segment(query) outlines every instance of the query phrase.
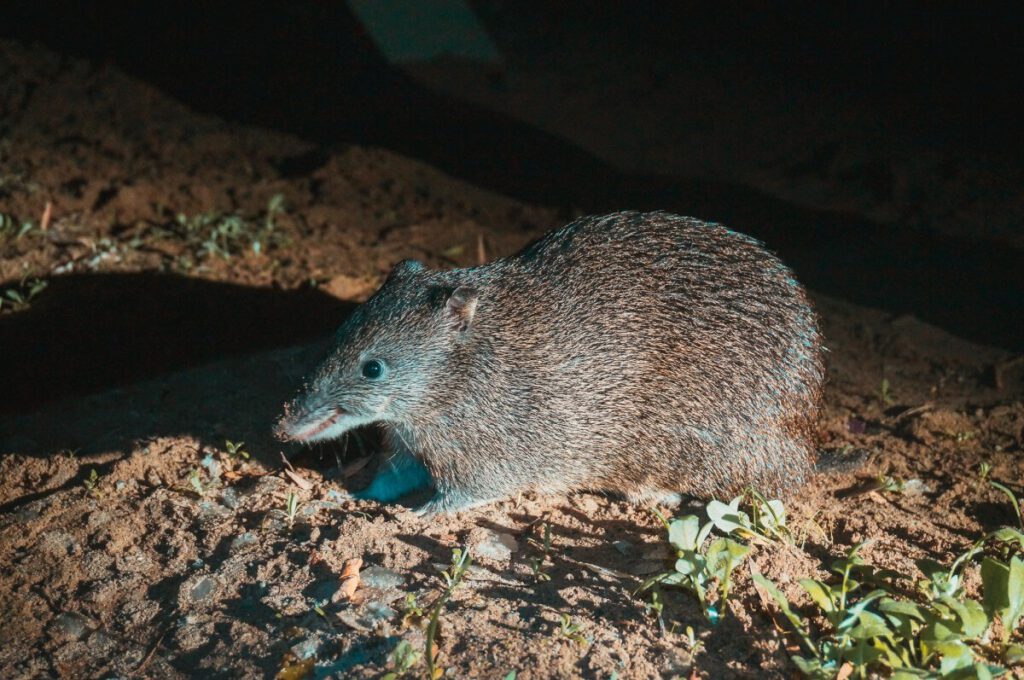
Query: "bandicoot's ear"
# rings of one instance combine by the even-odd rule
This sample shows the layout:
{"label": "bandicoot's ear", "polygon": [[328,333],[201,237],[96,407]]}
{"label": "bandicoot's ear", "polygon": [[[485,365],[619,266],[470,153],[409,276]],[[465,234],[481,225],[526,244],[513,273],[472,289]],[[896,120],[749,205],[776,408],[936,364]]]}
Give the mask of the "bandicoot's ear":
{"label": "bandicoot's ear", "polygon": [[470,327],[478,301],[478,290],[469,286],[458,286],[450,295],[446,303],[446,313],[451,320],[455,329],[461,333],[466,332]]}

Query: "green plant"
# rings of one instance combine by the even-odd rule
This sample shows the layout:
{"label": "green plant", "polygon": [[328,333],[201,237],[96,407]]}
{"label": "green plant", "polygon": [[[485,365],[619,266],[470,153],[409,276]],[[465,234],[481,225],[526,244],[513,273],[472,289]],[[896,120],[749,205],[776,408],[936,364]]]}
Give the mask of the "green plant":
{"label": "green plant", "polygon": [[0,311],[6,305],[12,308],[12,310],[20,310],[28,307],[33,299],[48,286],[48,281],[37,278],[30,278],[26,275],[21,280],[17,286],[5,289],[0,296]]}
{"label": "green plant", "polygon": [[889,381],[887,378],[883,378],[881,382],[879,394],[880,399],[884,407],[892,406],[895,402],[895,399],[891,390],[891,386]]}
{"label": "green plant", "polygon": [[457,587],[461,584],[468,569],[472,563],[468,550],[455,548],[452,552],[451,565],[440,573],[446,585],[445,590],[437,600],[432,607],[425,636],[425,657],[428,670],[428,676],[429,680],[435,680],[443,675],[443,669],[438,665],[439,652],[436,647],[435,640],[438,630],[441,611],[445,605],[449,602]]}
{"label": "green plant", "polygon": [[787,599],[772,582],[757,573],[753,580],[777,603],[784,618],[790,623],[806,653],[792,658],[805,677],[832,678],[846,668],[845,674],[866,677],[869,672],[885,668],[896,677],[993,677],[1003,670],[980,659],[974,648],[987,642],[993,621],[1000,620],[1003,630],[1003,656],[1008,662],[1016,658],[1020,647],[1008,643],[1024,612],[1024,560],[1014,553],[1002,560],[986,554],[981,562],[982,602],[964,596],[963,574],[974,558],[987,550],[1002,555],[1019,551],[1024,545],[1024,534],[1014,529],[1000,529],[981,538],[947,568],[929,559],[917,563],[925,577],[919,584],[917,597],[904,596],[895,583],[907,577],[868,565],[858,556],[863,544],[856,545],[832,566],[835,583],[803,578],[798,582],[829,625],[815,632],[809,620],[793,610]]}
{"label": "green plant", "polygon": [[92,468],[87,478],[83,481],[83,485],[89,495],[98,498],[102,495],[98,487],[100,477],[96,469]]}
{"label": "green plant", "polygon": [[881,474],[877,476],[876,481],[878,490],[894,493],[903,493],[906,486],[906,482],[890,475]]}
{"label": "green plant", "polygon": [[1024,530],[1024,516],[1022,516],[1021,503],[1015,494],[1006,486],[993,480],[990,480],[990,485],[1005,494],[1008,498],[1015,512],[1021,530]]}
{"label": "green plant", "polygon": [[226,450],[229,456],[237,458],[242,458],[249,461],[250,454],[243,449],[245,442],[233,442],[229,440],[225,440],[225,444]]}
{"label": "green plant", "polygon": [[0,241],[15,241],[32,232],[36,229],[35,223],[31,221],[26,221],[20,222],[14,218],[6,214],[0,213]]}
{"label": "green plant", "polygon": [[405,600],[401,620],[403,626],[420,625],[424,617],[424,610],[418,604],[416,595],[412,593],[407,593]]}
{"label": "green plant", "polygon": [[382,680],[396,680],[413,669],[420,660],[421,654],[408,640],[401,640],[392,651],[389,655],[389,662],[394,669],[382,676]]}
{"label": "green plant", "polygon": [[979,465],[979,476],[982,481],[987,480],[991,472],[992,468],[992,464],[988,461],[982,461]]}
{"label": "green plant", "polygon": [[588,645],[589,641],[586,635],[582,633],[581,627],[578,623],[574,623],[569,615],[565,613],[561,613],[559,627],[557,630],[557,634],[560,638],[568,640],[584,647]]}
{"label": "green plant", "polygon": [[297,494],[290,491],[285,500],[285,515],[288,521],[290,527],[294,525],[294,520],[296,519],[301,503]]}
{"label": "green plant", "polygon": [[[661,573],[645,581],[637,591],[642,592],[657,584],[679,587],[692,593],[701,605],[702,610],[711,623],[717,623],[728,610],[728,599],[731,588],[733,571],[749,552],[750,547],[727,536],[716,538],[704,549],[704,544],[716,522],[715,518],[702,526],[696,516],[688,515],[670,521],[661,518],[668,531],[668,542],[676,551],[677,557],[673,571]],[[713,509],[720,525],[728,527],[730,532],[741,528],[738,515],[728,512],[719,513],[721,505],[728,510],[738,510],[738,500],[728,505],[720,503]],[[709,515],[713,512],[709,504]]]}
{"label": "green plant", "polygon": [[533,577],[535,581],[549,581],[551,576],[543,571],[544,562],[548,559],[552,544],[552,537],[550,523],[546,522],[542,522],[542,542],[538,545],[542,553],[538,556],[531,557],[530,561]]}
{"label": "green plant", "polygon": [[188,481],[193,490],[200,498],[206,495],[206,487],[202,479],[201,473],[198,468],[193,468],[189,474]]}

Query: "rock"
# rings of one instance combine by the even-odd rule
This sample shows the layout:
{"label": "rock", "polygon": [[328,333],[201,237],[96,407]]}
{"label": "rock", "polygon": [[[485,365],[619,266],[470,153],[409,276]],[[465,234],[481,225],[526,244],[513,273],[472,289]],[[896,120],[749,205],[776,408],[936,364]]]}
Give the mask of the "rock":
{"label": "rock", "polygon": [[240,499],[236,490],[231,487],[223,488],[221,495],[221,503],[228,508],[234,510],[238,508]]}
{"label": "rock", "polygon": [[612,544],[615,549],[621,554],[626,555],[632,554],[635,550],[634,545],[630,541],[624,540],[615,540]]}
{"label": "rock", "polygon": [[313,634],[294,645],[290,648],[293,655],[299,660],[303,660],[315,658],[321,647],[322,642],[319,634]]}
{"label": "rock", "polygon": [[230,552],[236,552],[247,546],[257,542],[257,538],[252,532],[244,532],[233,539],[229,547]]}
{"label": "rock", "polygon": [[403,585],[405,581],[404,577],[396,572],[376,565],[372,565],[362,570],[359,575],[362,584],[368,588],[382,590],[397,589]]}
{"label": "rock", "polygon": [[213,576],[199,574],[185,581],[179,589],[178,604],[180,610],[186,611],[194,607],[207,607],[214,603],[216,593],[218,589],[217,580]]}
{"label": "rock", "polygon": [[472,557],[480,559],[491,560],[497,562],[506,562],[511,559],[512,553],[518,550],[518,544],[514,537],[509,534],[497,532],[483,527],[479,527],[472,530],[469,535],[467,545]]}
{"label": "rock", "polygon": [[70,639],[79,640],[89,631],[89,622],[87,618],[82,615],[75,612],[66,612],[55,617],[54,624],[56,631]]}

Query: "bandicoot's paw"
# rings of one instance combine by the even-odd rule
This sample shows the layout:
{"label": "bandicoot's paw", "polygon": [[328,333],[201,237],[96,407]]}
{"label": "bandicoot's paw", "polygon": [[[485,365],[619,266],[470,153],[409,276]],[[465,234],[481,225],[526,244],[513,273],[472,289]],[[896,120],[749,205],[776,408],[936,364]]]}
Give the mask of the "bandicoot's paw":
{"label": "bandicoot's paw", "polygon": [[353,494],[355,498],[363,500],[373,500],[386,503],[391,502],[411,492],[428,487],[432,481],[429,471],[419,460],[411,456],[400,456],[386,462],[368,487]]}
{"label": "bandicoot's paw", "polygon": [[434,497],[414,510],[415,515],[425,518],[467,510],[497,500],[493,498],[477,498],[458,492],[451,492],[443,493],[439,491]]}

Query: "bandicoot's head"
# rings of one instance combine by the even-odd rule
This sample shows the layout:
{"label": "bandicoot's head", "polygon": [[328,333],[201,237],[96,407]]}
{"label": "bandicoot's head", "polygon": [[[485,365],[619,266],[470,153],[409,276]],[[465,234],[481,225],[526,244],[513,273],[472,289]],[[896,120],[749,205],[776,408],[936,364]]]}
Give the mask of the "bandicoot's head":
{"label": "bandicoot's head", "polygon": [[453,350],[469,336],[477,301],[477,291],[471,287],[445,282],[451,277],[426,270],[420,262],[407,260],[396,265],[384,285],[343,324],[337,333],[335,345],[302,394],[286,405],[276,431],[280,438],[308,442],[334,439],[354,428],[374,422],[404,422],[413,417],[431,388],[445,379]]}

